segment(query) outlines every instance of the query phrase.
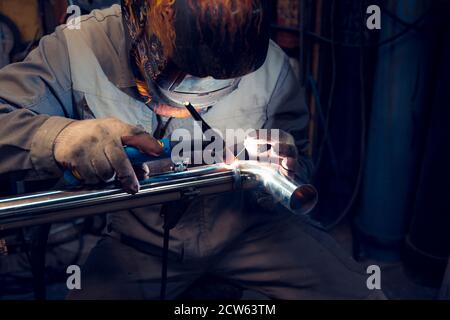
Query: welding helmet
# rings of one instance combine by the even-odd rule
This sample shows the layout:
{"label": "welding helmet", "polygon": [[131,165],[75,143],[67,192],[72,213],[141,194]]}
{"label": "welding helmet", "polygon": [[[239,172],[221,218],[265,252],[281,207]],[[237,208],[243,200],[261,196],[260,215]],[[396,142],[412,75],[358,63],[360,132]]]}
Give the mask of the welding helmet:
{"label": "welding helmet", "polygon": [[211,106],[237,88],[241,77],[255,71],[262,66],[266,58],[269,44],[269,0],[122,0],[122,13],[127,41],[127,46],[130,51],[131,62],[140,92],[146,93],[153,102],[157,100],[174,106],[181,106],[187,101],[199,108]]}

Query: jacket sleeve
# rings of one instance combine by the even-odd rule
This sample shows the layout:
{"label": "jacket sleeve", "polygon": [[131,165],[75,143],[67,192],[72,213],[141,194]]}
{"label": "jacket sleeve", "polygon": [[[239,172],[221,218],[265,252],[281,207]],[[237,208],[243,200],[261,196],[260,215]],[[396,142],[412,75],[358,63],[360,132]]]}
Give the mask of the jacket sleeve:
{"label": "jacket sleeve", "polygon": [[25,172],[41,179],[45,179],[60,176],[61,172],[53,157],[53,141],[60,131],[70,123],[75,116],[75,112],[72,101],[72,92],[67,47],[63,33],[59,29],[53,34],[42,38],[38,47],[32,51],[26,59],[22,62],[9,65],[0,70],[0,175],[18,172]]}
{"label": "jacket sleeve", "polygon": [[312,172],[312,163],[307,151],[309,144],[308,135],[309,113],[305,100],[305,91],[301,86],[291,66],[287,57],[286,57],[280,73],[278,79],[267,108],[267,120],[264,126],[265,129],[278,129],[283,130],[289,133],[294,137],[299,154],[299,168],[297,173],[304,182],[309,182]]}

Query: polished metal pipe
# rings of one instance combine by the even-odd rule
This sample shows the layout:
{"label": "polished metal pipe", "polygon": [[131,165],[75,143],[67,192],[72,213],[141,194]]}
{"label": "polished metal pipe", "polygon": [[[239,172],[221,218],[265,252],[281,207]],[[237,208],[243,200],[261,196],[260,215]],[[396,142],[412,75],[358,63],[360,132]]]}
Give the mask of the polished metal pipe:
{"label": "polished metal pipe", "polygon": [[103,190],[93,190],[81,189],[52,191],[21,196],[0,200],[0,231],[49,223],[53,223],[91,215],[106,213],[160,204],[179,200],[186,196],[195,197],[230,192],[235,190],[262,187],[288,209],[296,213],[307,213],[317,204],[317,191],[310,185],[305,185],[280,173],[277,166],[247,161],[239,161],[232,165],[220,164],[195,168],[182,172],[176,172],[163,174],[152,177],[141,184],[141,191],[135,195],[127,194],[121,189],[111,187]]}
{"label": "polished metal pipe", "polygon": [[315,207],[318,201],[318,195],[317,191],[312,185],[303,183],[299,181],[293,176],[289,177],[282,174],[279,166],[272,164],[265,164],[260,162],[250,161],[242,161],[237,165],[242,175],[248,175],[269,193],[277,201],[292,212],[300,214],[307,214]]}

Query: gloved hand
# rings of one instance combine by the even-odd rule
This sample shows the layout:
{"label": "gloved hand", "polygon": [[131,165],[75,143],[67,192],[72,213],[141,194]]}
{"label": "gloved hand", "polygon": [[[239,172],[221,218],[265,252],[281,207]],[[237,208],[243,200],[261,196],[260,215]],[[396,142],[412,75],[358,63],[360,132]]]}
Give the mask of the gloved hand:
{"label": "gloved hand", "polygon": [[132,126],[114,118],[105,119],[75,121],[62,130],[55,140],[53,150],[54,157],[58,164],[67,169],[72,170],[73,174],[85,184],[96,184],[117,178],[126,192],[133,194],[138,193],[140,185],[132,166],[122,146],[133,146],[146,153],[153,156],[159,156],[163,149],[159,142],[143,130]]}
{"label": "gloved hand", "polygon": [[295,144],[295,141],[292,135],[282,130],[277,130],[276,134],[270,130],[256,130],[249,135],[248,135],[244,143],[246,149],[252,159],[258,158],[258,160],[265,161],[269,161],[272,163],[279,164],[282,173],[287,175],[293,172],[296,172],[298,164],[298,151]]}
{"label": "gloved hand", "polygon": [[[285,131],[279,130],[275,134],[271,134],[271,130],[256,130],[249,135],[246,139],[244,145],[251,159],[257,159],[264,162],[268,162],[278,164],[280,167],[280,172],[285,175],[291,175],[295,173],[298,168],[298,153],[293,136]],[[262,189],[258,189],[253,192],[254,200],[260,207],[270,211],[274,211],[277,203],[271,194]]]}

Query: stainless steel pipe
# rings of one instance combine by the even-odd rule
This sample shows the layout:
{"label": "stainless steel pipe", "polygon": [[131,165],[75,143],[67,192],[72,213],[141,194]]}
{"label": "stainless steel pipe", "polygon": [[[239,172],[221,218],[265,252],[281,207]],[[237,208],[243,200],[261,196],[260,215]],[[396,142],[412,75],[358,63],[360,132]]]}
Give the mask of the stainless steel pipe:
{"label": "stainless steel pipe", "polygon": [[182,172],[177,172],[157,175],[142,183],[140,192],[135,195],[130,195],[117,188],[112,188],[100,190],[69,190],[53,191],[21,196],[0,200],[0,231],[49,223],[54,223],[86,216],[160,204],[178,200],[186,196],[200,196],[225,193],[241,189],[247,189],[263,187],[278,201],[294,213],[304,214],[313,209],[317,202],[317,192],[313,186],[301,183],[280,173],[277,166],[258,162],[240,161],[233,165],[220,164],[195,168]]}
{"label": "stainless steel pipe", "polygon": [[[311,185],[302,183],[295,178],[286,176],[280,173],[279,166],[252,161],[242,161],[237,163],[238,169],[243,177],[251,183],[253,181],[257,183],[273,196],[275,200],[294,213],[303,214],[307,214],[316,206],[318,199],[317,190]],[[248,189],[251,185],[244,185]]]}

